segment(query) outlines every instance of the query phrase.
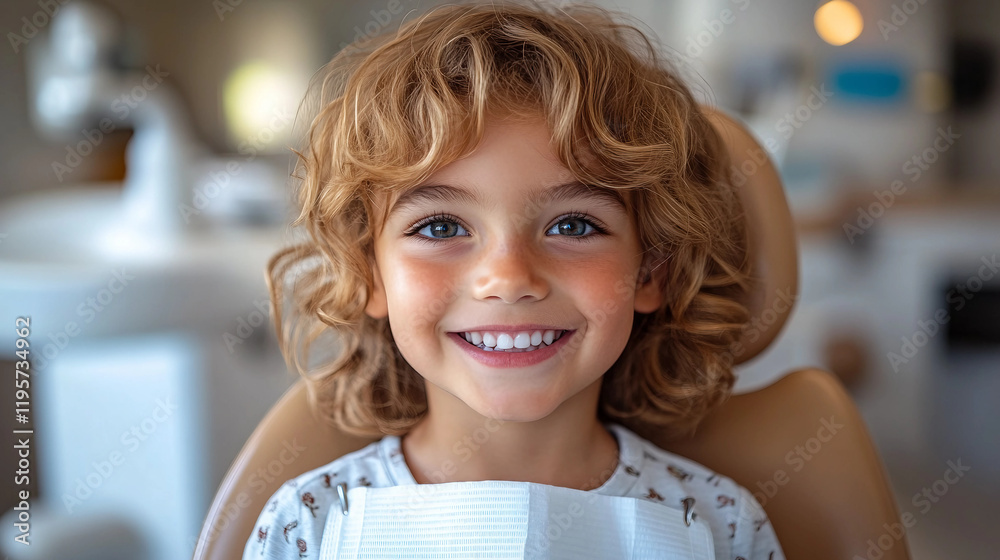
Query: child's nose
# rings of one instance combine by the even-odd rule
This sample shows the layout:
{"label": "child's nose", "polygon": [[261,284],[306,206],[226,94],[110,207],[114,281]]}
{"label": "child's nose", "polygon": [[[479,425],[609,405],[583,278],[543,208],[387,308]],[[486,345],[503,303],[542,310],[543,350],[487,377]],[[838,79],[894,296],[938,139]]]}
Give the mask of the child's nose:
{"label": "child's nose", "polygon": [[498,243],[484,252],[476,266],[473,278],[473,294],[478,300],[498,299],[506,303],[513,303],[523,300],[536,300],[546,297],[549,290],[548,283],[545,279],[545,270],[544,259],[521,243]]}

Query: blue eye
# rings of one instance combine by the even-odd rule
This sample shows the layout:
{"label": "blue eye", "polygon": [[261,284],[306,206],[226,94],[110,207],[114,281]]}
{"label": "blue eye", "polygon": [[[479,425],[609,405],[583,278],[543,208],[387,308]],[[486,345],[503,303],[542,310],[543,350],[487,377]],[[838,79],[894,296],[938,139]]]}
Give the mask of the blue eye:
{"label": "blue eye", "polygon": [[[588,220],[581,217],[573,216],[568,216],[563,218],[552,227],[549,232],[556,230],[561,234],[566,234],[563,236],[576,237],[591,237],[587,233],[588,226],[594,232],[600,231],[598,227]],[[569,225],[568,228],[563,226]],[[573,226],[579,225],[578,228]]]}
{"label": "blue eye", "polygon": [[[447,214],[439,213],[420,220],[410,228],[407,231],[404,235],[423,242],[435,243],[442,242],[457,236],[457,230],[464,230],[457,217]],[[427,234],[421,233],[427,230]]]}
{"label": "blue eye", "polygon": [[457,236],[457,230],[465,230],[462,226],[456,222],[451,220],[436,220],[421,226],[417,233],[421,233],[428,229],[428,233],[424,234],[427,238],[438,240]]}

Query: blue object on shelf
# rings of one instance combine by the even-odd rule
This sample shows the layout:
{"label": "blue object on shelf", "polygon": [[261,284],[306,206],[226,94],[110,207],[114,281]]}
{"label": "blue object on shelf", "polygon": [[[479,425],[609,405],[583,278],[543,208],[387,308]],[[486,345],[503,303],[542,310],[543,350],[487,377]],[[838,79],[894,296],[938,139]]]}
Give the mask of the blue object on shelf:
{"label": "blue object on shelf", "polygon": [[829,81],[833,83],[834,100],[845,102],[889,104],[901,103],[904,99],[907,88],[907,73],[900,63],[889,61],[845,61],[830,65]]}

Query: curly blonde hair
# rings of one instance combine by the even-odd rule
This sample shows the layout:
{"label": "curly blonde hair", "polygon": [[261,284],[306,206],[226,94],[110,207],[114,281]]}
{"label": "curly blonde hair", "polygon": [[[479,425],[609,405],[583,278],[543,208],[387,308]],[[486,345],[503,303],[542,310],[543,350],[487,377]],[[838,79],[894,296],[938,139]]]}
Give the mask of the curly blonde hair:
{"label": "curly blonde hair", "polygon": [[[475,150],[491,117],[537,115],[547,121],[560,162],[582,183],[624,190],[645,256],[642,273],[661,288],[665,303],[655,313],[637,314],[627,347],[603,378],[598,416],[604,421],[650,424],[676,435],[691,433],[706,414],[729,396],[734,380],[729,349],[748,320],[749,264],[746,225],[724,144],[689,91],[644,33],[631,24],[616,22],[614,13],[592,5],[555,6],[510,1],[442,5],[390,33],[356,42],[338,53],[313,80],[307,100],[317,102],[305,148],[298,155],[296,174],[301,211],[292,226],[305,225],[306,240],[279,252],[268,262],[267,277],[281,349],[289,365],[307,380],[312,408],[339,429],[358,436],[402,435],[418,422],[428,410],[423,380],[396,349],[387,318],[373,319],[364,312],[373,290],[373,237],[389,212],[379,198],[420,184],[437,169]],[[337,349],[331,358],[314,365],[308,350],[326,334],[334,337],[321,346]]]}

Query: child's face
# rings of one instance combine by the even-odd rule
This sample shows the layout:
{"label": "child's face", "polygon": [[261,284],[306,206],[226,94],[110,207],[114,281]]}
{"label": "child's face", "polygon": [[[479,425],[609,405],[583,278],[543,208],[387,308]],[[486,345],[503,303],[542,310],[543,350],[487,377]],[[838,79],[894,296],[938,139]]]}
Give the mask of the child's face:
{"label": "child's face", "polygon": [[[455,403],[453,396],[484,417],[515,421],[534,421],[548,416],[565,402],[589,388],[588,394],[596,395],[602,375],[618,359],[630,336],[634,311],[648,313],[658,309],[662,298],[652,281],[635,289],[642,256],[633,221],[624,207],[595,195],[580,194],[558,201],[544,194],[549,188],[572,181],[572,175],[562,166],[549,144],[550,133],[542,120],[528,123],[492,122],[480,147],[468,157],[446,165],[420,186],[449,185],[479,199],[475,202],[453,199],[418,199],[402,209],[398,200],[375,240],[375,291],[365,311],[374,318],[389,317],[392,334],[405,360],[426,379],[429,403],[434,392]],[[546,360],[521,367],[499,367],[476,360],[474,352],[488,353],[471,346],[461,333],[486,325],[529,325],[545,325],[570,331]],[[442,212],[450,217],[423,221]],[[566,217],[576,210],[584,215]]]}

